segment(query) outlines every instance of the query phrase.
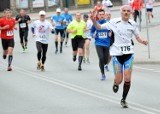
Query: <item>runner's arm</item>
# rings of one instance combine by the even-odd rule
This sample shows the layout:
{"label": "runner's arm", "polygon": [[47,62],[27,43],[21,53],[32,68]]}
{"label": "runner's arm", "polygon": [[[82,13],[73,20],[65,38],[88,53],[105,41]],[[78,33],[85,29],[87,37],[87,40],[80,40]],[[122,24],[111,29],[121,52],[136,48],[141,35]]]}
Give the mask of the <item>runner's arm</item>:
{"label": "runner's arm", "polygon": [[148,45],[148,41],[144,39],[139,36],[137,36],[136,39],[139,43],[146,45]]}

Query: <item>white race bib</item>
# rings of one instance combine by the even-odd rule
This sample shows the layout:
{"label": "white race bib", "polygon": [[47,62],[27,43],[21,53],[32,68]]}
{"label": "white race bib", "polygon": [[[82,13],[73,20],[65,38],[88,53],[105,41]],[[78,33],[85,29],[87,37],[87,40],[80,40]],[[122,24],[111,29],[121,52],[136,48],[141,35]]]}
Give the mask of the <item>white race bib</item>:
{"label": "white race bib", "polygon": [[56,26],[61,26],[61,23],[60,22],[56,22]]}
{"label": "white race bib", "polygon": [[20,26],[20,28],[26,28],[26,23],[21,23]]}
{"label": "white race bib", "polygon": [[129,54],[133,52],[133,46],[123,46],[121,47],[120,48],[121,52],[124,54]]}
{"label": "white race bib", "polygon": [[99,32],[98,34],[99,38],[107,38],[107,32]]}
{"label": "white race bib", "polygon": [[44,34],[40,34],[39,37],[41,40],[45,40],[46,39],[46,35]]}
{"label": "white race bib", "polygon": [[14,35],[13,31],[7,31],[7,36],[13,36]]}

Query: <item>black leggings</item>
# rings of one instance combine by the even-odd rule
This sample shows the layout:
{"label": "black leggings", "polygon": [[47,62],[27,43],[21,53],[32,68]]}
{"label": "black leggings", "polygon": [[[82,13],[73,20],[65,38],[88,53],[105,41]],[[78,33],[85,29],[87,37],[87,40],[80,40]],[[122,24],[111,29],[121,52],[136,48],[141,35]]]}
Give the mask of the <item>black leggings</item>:
{"label": "black leggings", "polygon": [[44,44],[40,42],[37,41],[36,43],[37,51],[38,51],[37,55],[38,61],[42,60],[42,64],[44,64],[46,59],[46,55],[48,48],[48,44]]}
{"label": "black leggings", "polygon": [[20,30],[19,32],[20,38],[20,42],[21,44],[25,42],[23,41],[28,42],[28,30],[22,31],[24,30]]}
{"label": "black leggings", "polygon": [[139,17],[140,19],[140,23],[142,21],[141,17],[142,15],[141,16],[141,11],[135,10],[134,13],[134,21],[137,22],[137,17]]}
{"label": "black leggings", "polygon": [[109,51],[109,47],[103,46],[96,46],[96,50],[99,58],[99,65],[102,75],[105,74],[104,71],[104,64],[105,66],[108,62]]}

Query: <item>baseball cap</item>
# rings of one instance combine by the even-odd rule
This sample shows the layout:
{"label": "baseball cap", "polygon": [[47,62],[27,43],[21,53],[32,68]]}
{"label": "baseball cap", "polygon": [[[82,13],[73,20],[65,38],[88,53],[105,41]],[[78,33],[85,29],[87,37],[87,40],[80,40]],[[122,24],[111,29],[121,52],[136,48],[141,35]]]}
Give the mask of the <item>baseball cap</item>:
{"label": "baseball cap", "polygon": [[57,7],[56,12],[61,12],[61,10],[62,9],[58,8]]}
{"label": "baseball cap", "polygon": [[39,15],[46,15],[46,12],[42,10],[42,11],[39,12]]}

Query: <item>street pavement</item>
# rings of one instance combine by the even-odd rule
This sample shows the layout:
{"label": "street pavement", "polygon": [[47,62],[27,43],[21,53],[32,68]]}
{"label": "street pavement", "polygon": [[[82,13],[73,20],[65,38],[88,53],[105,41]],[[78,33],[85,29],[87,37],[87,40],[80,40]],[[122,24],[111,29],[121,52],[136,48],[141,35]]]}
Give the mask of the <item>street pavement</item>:
{"label": "street pavement", "polygon": [[[16,44],[14,52],[13,67],[13,72],[6,72],[7,64],[7,60],[3,60],[1,56],[0,61],[0,114],[129,114],[160,114],[160,98],[159,100],[160,92],[160,82],[159,84],[160,76],[159,78],[160,73],[159,60],[160,56],[159,49],[159,34],[160,22],[158,13],[159,11],[159,7],[154,8],[155,17],[149,27],[150,35],[151,59],[148,59],[147,54],[147,47],[139,44],[135,40],[135,62],[140,63],[134,65],[133,69],[132,84],[131,89],[127,98],[127,102],[129,103],[129,108],[125,109],[121,108],[120,104],[120,100],[122,95],[123,83],[120,87],[118,94],[113,93],[112,88],[114,76],[113,73],[112,64],[109,65],[110,71],[105,73],[107,77],[105,81],[100,80],[101,76],[98,64],[98,60],[94,45],[94,40],[92,40],[91,45],[91,51],[90,64],[82,64],[83,71],[77,71],[77,66],[78,62],[73,63],[72,58],[72,51],[71,46],[69,41],[69,47],[64,47],[63,53],[55,55],[54,53],[55,49],[54,44],[54,35],[50,34],[50,40],[46,64],[45,66],[46,70],[45,72],[37,71],[36,68],[36,49],[35,42],[30,33],[29,34],[29,43],[28,47],[29,49],[28,53],[22,53],[21,47],[19,43],[18,31],[15,31],[15,42]],[[141,35],[146,38],[145,16],[143,14],[142,30]],[[112,17],[121,16],[119,11],[112,11]],[[2,48],[0,45],[0,54],[2,57]],[[145,64],[138,62],[139,61],[143,61]],[[37,19],[37,15],[33,18]]]}

